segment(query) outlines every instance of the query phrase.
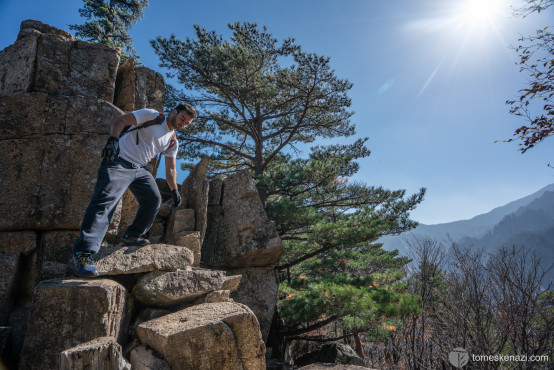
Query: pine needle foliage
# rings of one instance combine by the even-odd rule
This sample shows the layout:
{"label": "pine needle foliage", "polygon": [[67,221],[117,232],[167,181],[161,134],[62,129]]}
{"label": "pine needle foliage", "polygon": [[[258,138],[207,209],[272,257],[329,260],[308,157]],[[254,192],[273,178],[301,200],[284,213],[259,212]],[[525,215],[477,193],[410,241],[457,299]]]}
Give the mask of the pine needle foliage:
{"label": "pine needle foliage", "polygon": [[75,30],[77,36],[82,38],[88,41],[100,43],[119,48],[121,51],[121,63],[130,58],[139,59],[133,46],[132,40],[129,34],[131,26],[143,18],[144,8],[148,7],[148,0],[83,0],[84,4],[83,8],[79,9],[80,16],[88,20],[83,25],[69,25],[70,29]]}

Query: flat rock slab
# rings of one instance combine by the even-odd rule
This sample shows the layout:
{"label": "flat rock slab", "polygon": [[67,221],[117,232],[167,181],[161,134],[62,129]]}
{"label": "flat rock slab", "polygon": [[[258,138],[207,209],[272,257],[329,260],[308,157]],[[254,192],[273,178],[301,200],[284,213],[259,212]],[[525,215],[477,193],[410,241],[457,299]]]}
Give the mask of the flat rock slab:
{"label": "flat rock slab", "polygon": [[226,276],[225,272],[194,268],[194,269],[181,270],[173,272],[166,272],[156,271],[139,278],[133,289],[133,294],[137,300],[147,305],[159,307],[167,307],[190,301],[214,291],[223,290],[235,291],[239,286],[241,275],[230,276]]}
{"label": "flat rock slab", "polygon": [[58,369],[60,365],[60,353],[65,350],[100,337],[119,337],[124,319],[126,294],[125,288],[115,281],[104,279],[54,279],[41,282],[36,287],[21,356],[20,369]]}
{"label": "flat rock slab", "polygon": [[60,355],[60,370],[80,370],[84,369],[91,370],[131,370],[130,364],[123,358],[121,346],[116,341],[114,337],[100,337],[86,343],[81,344],[64,351]]}
{"label": "flat rock slab", "polygon": [[100,274],[101,275],[109,275],[130,274],[148,272],[157,270],[166,271],[173,271],[184,268],[191,265],[194,261],[193,252],[186,248],[182,247],[164,244],[153,244],[140,247],[134,246],[107,247],[102,248],[92,257]]}
{"label": "flat rock slab", "polygon": [[257,320],[249,308],[244,305],[230,302],[221,303],[206,303],[188,308],[141,324],[137,329],[138,336],[142,343],[148,345],[162,355],[173,369],[213,369],[224,370],[247,369],[265,369],[265,346],[262,340]]}

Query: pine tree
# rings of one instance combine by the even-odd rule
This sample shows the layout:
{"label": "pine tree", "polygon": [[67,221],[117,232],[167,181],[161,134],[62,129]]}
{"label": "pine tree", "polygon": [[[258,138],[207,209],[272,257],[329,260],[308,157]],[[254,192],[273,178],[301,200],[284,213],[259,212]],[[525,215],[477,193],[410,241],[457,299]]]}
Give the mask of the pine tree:
{"label": "pine tree", "polygon": [[258,188],[264,189],[268,197],[266,208],[285,244],[285,250],[277,269],[282,272],[283,280],[280,286],[279,312],[286,325],[281,334],[290,341],[295,338],[321,340],[321,334],[315,335],[313,331],[335,322],[341,330],[341,335],[353,335],[371,330],[384,324],[384,318],[391,318],[417,309],[416,297],[404,293],[405,268],[410,259],[398,256],[397,251],[384,251],[379,244],[373,244],[380,236],[405,231],[417,224],[408,218],[410,211],[423,200],[424,190],[407,198],[404,191],[391,191],[349,180],[359,169],[355,160],[370,154],[364,145],[365,140],[359,140],[350,145],[335,145],[313,148],[308,159],[280,157],[257,182]]}
{"label": "pine tree", "polygon": [[178,100],[192,103],[199,112],[198,122],[179,135],[183,150],[178,155],[186,160],[188,168],[204,155],[212,157],[211,175],[216,175],[248,169],[254,178],[267,212],[284,241],[285,251],[278,268],[286,278],[281,284],[279,310],[287,328],[281,328],[281,336],[290,339],[301,336],[331,323],[336,323],[351,336],[378,324],[382,317],[396,315],[416,307],[413,296],[402,294],[400,282],[407,260],[372,243],[383,235],[405,231],[417,225],[409,217],[409,212],[423,200],[424,190],[407,197],[404,190],[392,191],[352,181],[351,177],[360,169],[356,160],[371,154],[365,146],[366,139],[359,139],[350,144],[312,147],[307,159],[298,155],[305,144],[326,138],[344,138],[355,134],[355,127],[351,122],[350,99],[347,94],[353,84],[336,76],[328,58],[305,52],[290,38],[280,43],[265,30],[252,23],[235,23],[229,25],[232,35],[229,40],[195,25],[196,37],[182,41],[173,36],[166,38],[158,37],[152,44],[161,61],[160,66],[168,69],[168,77],[175,77],[185,90],[169,87],[166,93],[166,105],[170,110]]}
{"label": "pine tree", "polygon": [[133,46],[132,40],[129,34],[131,27],[143,17],[143,9],[148,6],[148,0],[109,0],[108,2],[101,0],[84,0],[84,7],[79,9],[80,15],[88,21],[81,25],[69,25],[70,29],[75,30],[77,36],[85,39],[89,41],[100,43],[116,47],[121,50],[121,63],[130,58],[139,59]]}

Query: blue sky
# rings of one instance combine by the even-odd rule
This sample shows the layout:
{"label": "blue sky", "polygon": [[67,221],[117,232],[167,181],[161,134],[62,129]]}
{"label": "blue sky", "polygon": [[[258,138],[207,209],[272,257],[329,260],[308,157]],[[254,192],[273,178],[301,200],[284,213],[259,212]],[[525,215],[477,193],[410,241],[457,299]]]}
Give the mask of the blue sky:
{"label": "blue sky", "polygon": [[[511,17],[509,6],[521,0],[481,0],[479,12],[468,11],[471,0],[313,0],[291,1],[212,0],[196,2],[165,0],[151,0],[144,19],[134,26],[131,34],[137,51],[145,65],[163,73],[149,40],[174,33],[179,38],[193,36],[193,23],[227,34],[227,24],[236,21],[251,21],[268,27],[268,31],[281,40],[292,35],[305,50],[330,57],[337,75],[352,82],[354,86],[350,93],[358,137],[369,137],[368,146],[373,154],[362,161],[356,180],[393,189],[405,189],[411,194],[421,187],[428,188],[426,199],[412,214],[414,219],[427,224],[440,223],[469,218],[529,194],[554,181],[554,170],[546,166],[554,161],[553,138],[522,155],[515,144],[493,143],[499,139],[507,139],[523,122],[510,115],[504,102],[517,96],[517,91],[525,86],[527,78],[515,64],[518,55],[509,47],[517,45],[519,34],[532,34],[537,29],[554,23],[554,9],[522,19]],[[21,20],[34,19],[69,31],[68,25],[83,22],[78,13],[81,1],[0,0],[0,50],[15,42]],[[487,1],[498,1],[500,5],[489,13],[484,11]],[[185,179],[185,173],[179,173],[179,183]]]}

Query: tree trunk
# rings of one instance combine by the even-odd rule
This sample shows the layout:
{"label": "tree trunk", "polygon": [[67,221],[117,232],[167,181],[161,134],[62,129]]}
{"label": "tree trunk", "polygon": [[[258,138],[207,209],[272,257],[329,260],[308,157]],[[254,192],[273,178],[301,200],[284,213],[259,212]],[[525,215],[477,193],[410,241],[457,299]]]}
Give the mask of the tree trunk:
{"label": "tree trunk", "polygon": [[358,333],[354,333],[355,347],[355,352],[363,359],[364,359],[362,343],[361,341],[360,334]]}
{"label": "tree trunk", "polygon": [[[262,138],[263,122],[259,120],[254,120],[254,125],[256,128],[255,134],[257,135],[253,137],[256,147],[254,157],[254,179],[256,179],[264,174],[264,167],[263,169],[264,161],[264,143]],[[258,189],[258,194],[264,208],[267,201],[267,192],[263,189]]]}

